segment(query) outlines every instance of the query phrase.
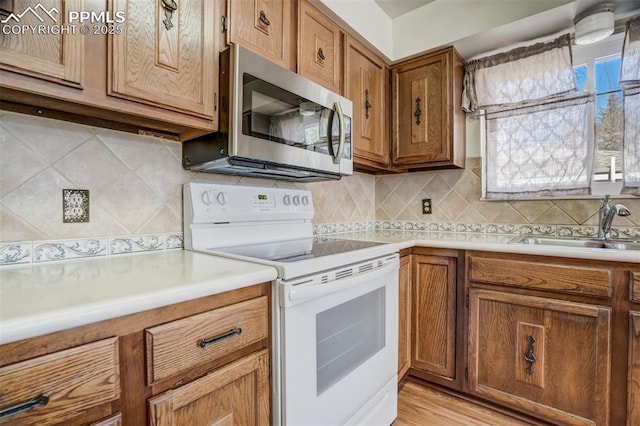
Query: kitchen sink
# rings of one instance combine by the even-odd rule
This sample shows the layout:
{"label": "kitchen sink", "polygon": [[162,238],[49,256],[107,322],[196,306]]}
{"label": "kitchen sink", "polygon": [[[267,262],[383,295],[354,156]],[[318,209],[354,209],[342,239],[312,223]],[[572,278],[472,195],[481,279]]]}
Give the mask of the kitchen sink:
{"label": "kitchen sink", "polygon": [[640,250],[640,241],[622,240],[603,240],[591,238],[564,238],[544,237],[520,236],[510,242],[516,244],[539,245],[559,246],[570,247],[593,248],[603,248],[619,250]]}

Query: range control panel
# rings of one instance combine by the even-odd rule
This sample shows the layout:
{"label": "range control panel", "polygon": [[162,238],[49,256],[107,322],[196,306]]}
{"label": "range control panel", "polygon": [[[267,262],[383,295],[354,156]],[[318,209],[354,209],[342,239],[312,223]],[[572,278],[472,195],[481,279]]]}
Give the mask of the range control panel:
{"label": "range control panel", "polygon": [[312,219],[314,212],[313,203],[310,191],[301,189],[295,189],[215,184],[191,182],[184,185],[184,200],[185,214],[193,214],[192,223],[240,222],[291,219]]}

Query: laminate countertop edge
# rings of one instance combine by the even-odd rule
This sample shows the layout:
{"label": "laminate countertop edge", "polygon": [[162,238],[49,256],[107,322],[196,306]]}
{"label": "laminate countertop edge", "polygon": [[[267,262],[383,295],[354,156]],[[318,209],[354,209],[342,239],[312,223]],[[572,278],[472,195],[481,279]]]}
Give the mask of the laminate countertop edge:
{"label": "laminate countertop edge", "polygon": [[171,250],[160,252],[133,254],[31,265],[0,270],[0,344],[8,343],[113,318],[220,293],[274,280],[277,276],[277,269],[267,266],[182,250]]}

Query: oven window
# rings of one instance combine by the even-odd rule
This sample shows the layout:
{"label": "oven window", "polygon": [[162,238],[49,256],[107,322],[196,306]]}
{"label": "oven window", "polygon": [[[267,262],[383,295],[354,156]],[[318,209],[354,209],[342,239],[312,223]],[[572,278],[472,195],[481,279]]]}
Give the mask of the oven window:
{"label": "oven window", "polygon": [[320,395],[383,348],[385,344],[385,286],[376,290],[322,312],[316,315],[317,396]]}
{"label": "oven window", "polygon": [[[314,102],[301,97],[276,86],[245,73],[243,79],[242,133],[246,135],[298,148],[329,155],[328,144],[330,140],[336,151],[338,143],[338,118],[334,116],[330,138],[328,134],[328,125],[332,110]],[[343,151],[342,158],[351,159],[351,119],[345,115],[345,146]]]}

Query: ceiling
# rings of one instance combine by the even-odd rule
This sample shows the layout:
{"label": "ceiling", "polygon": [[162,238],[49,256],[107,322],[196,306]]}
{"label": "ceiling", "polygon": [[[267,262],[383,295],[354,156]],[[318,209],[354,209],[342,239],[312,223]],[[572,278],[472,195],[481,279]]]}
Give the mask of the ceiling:
{"label": "ceiling", "polygon": [[445,46],[454,45],[466,61],[498,50],[509,49],[515,46],[550,39],[564,33],[573,32],[575,18],[593,6],[604,3],[613,3],[615,7],[616,32],[623,31],[627,19],[640,13],[640,0],[309,0],[342,25],[353,30],[359,39],[388,61],[393,63]]}
{"label": "ceiling", "polygon": [[392,19],[430,3],[435,0],[375,0],[379,7]]}

